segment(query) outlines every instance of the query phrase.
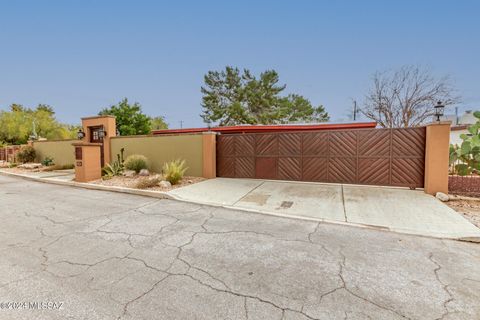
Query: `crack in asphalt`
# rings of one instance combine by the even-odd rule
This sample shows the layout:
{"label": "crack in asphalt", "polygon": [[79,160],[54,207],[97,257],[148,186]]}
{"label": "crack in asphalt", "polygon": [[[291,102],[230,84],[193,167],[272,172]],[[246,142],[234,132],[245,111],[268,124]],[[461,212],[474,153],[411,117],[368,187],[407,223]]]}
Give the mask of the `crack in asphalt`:
{"label": "crack in asphalt", "polygon": [[[405,319],[410,318],[391,308],[384,306],[361,295],[348,284],[345,276],[346,272],[347,257],[342,250],[331,250],[324,244],[314,240],[314,236],[319,230],[321,223],[316,223],[313,231],[306,234],[306,240],[298,239],[286,239],[276,234],[251,230],[238,230],[234,224],[229,231],[214,231],[208,224],[212,218],[217,218],[228,222],[216,213],[218,209],[206,206],[197,206],[192,209],[179,210],[172,214],[165,212],[148,213],[143,210],[145,207],[161,203],[168,200],[158,199],[132,208],[111,213],[66,221],[58,221],[47,216],[22,212],[28,218],[40,218],[46,222],[34,227],[40,234],[40,238],[28,241],[25,245],[19,243],[18,247],[28,246],[35,241],[52,238],[52,240],[38,247],[40,269],[27,276],[2,284],[0,288],[21,282],[45,272],[55,277],[62,278],[71,278],[78,277],[93,267],[111,260],[133,260],[141,263],[143,267],[159,272],[159,278],[153,277],[154,281],[145,291],[124,303],[116,300],[110,293],[108,298],[122,306],[122,314],[116,318],[121,319],[127,315],[131,306],[145,298],[152,292],[164,281],[173,277],[185,277],[220,294],[227,294],[242,298],[245,312],[245,318],[249,319],[251,311],[248,306],[248,299],[267,304],[281,311],[282,319],[286,317],[287,312],[299,314],[309,319],[317,319],[305,310],[305,301],[299,310],[284,305],[288,303],[276,303],[259,295],[249,294],[235,290],[224,281],[211,272],[196,265],[186,257],[184,249],[194,244],[198,235],[214,235],[247,234],[267,237],[278,241],[293,242],[317,246],[322,249],[336,259],[340,258],[338,262],[338,272],[339,286],[320,295],[318,305],[322,304],[324,298],[340,290],[344,290],[349,294],[376,307],[394,314]],[[55,243],[68,236],[75,234],[83,237],[101,233],[122,235],[127,238],[118,240],[127,242],[131,249],[124,255],[110,257],[91,263],[76,262],[63,259],[53,262],[49,260],[49,248]],[[173,219],[170,223],[163,225],[152,234],[108,230],[108,224],[114,222],[120,214],[139,213],[143,215],[160,215]],[[131,239],[135,236],[158,240],[166,246],[174,248],[178,251],[164,269],[153,266],[145,259],[132,256],[138,248],[134,246]],[[188,222],[189,216],[183,218],[181,214],[192,214],[206,209],[207,216],[201,223],[197,222],[190,223],[203,231],[180,231],[190,235],[188,240],[180,245],[173,245],[162,241],[166,230],[178,223]],[[439,273],[443,268],[434,258],[433,253],[429,253],[428,259],[436,266],[433,271],[437,280],[449,297],[443,303],[444,313],[437,319],[443,319],[452,313],[447,305],[455,299],[448,285],[442,282]],[[47,267],[62,263],[85,267],[79,272],[65,276],[57,275]],[[97,221],[102,218],[109,220],[90,231],[83,231],[75,230],[79,222]],[[68,229],[58,236],[49,236],[46,232],[50,228],[54,228],[54,225],[62,225]],[[128,273],[119,278],[112,281],[110,285],[117,283],[141,270],[139,269]],[[178,261],[185,265],[186,270],[179,272],[175,272],[174,267]],[[480,280],[465,278],[461,280],[480,282]],[[104,290],[92,288],[89,281],[88,290]],[[344,319],[348,319],[349,314],[344,310]],[[55,206],[50,209],[55,210]]]}
{"label": "crack in asphalt", "polygon": [[[154,290],[157,285],[166,279],[172,276],[182,276],[187,277],[217,292],[231,294],[245,299],[245,310],[247,313],[246,301],[247,297],[270,305],[282,311],[282,315],[287,311],[295,312],[301,314],[309,319],[317,319],[303,311],[304,306],[299,310],[283,307],[273,302],[257,296],[239,293],[232,290],[224,281],[217,278],[207,271],[196,266],[192,266],[190,262],[181,257],[183,252],[183,248],[193,243],[198,234],[216,235],[235,234],[242,233],[259,235],[273,238],[279,241],[307,243],[311,245],[318,245],[329,254],[333,253],[326,249],[324,245],[314,242],[311,238],[318,230],[320,223],[317,223],[314,230],[307,235],[307,240],[281,238],[269,233],[247,230],[213,231],[208,231],[206,225],[215,215],[213,209],[199,227],[205,231],[197,232],[193,232],[189,241],[179,246],[172,246],[178,249],[177,255],[171,262],[168,268],[164,270],[151,266],[143,259],[129,256],[136,250],[133,250],[124,256],[119,257],[115,256],[100,260],[94,263],[81,263],[64,260],[57,261],[54,263],[65,263],[80,266],[88,267],[74,277],[84,274],[88,269],[97,265],[113,259],[129,259],[139,261],[147,268],[168,274],[159,280],[148,290],[124,304],[123,313],[118,319],[122,318],[128,311],[128,307],[135,302],[140,300]],[[102,229],[110,223],[114,221],[111,216],[134,211],[142,213],[139,209],[151,204],[151,203],[140,206],[137,208],[101,216],[109,220],[94,230],[89,232],[81,232],[75,231],[61,235],[51,242],[44,246],[39,248],[42,253],[44,260],[41,264],[45,271],[48,266],[47,264],[48,260],[47,249],[50,245],[71,234],[77,234],[84,235],[97,233],[120,234],[127,236],[127,240],[131,248],[135,249],[130,240],[130,236],[137,236],[152,237],[160,235],[166,228],[182,220],[178,218],[165,213],[156,213],[171,218],[175,221],[161,227],[155,235],[149,234],[134,233],[122,231],[110,231]],[[392,312],[404,318],[408,318],[393,310],[387,308],[358,295],[347,288],[343,275],[346,257],[340,250],[343,261],[339,263],[340,269],[338,274],[343,285],[323,294],[320,298],[320,304],[324,297],[337,291],[337,290],[344,289],[349,293],[365,301],[385,310]],[[208,275],[209,278],[223,285],[225,288],[219,288],[203,281],[192,274],[190,270],[196,270]],[[169,271],[177,260],[182,262],[187,265],[188,269],[185,273],[172,273]],[[52,223],[64,224],[69,222],[54,222],[54,220],[45,219]],[[191,213],[200,210],[199,208],[188,212]],[[53,273],[48,272],[54,276],[58,276]]]}
{"label": "crack in asphalt", "polygon": [[[348,293],[366,302],[384,310],[394,313],[399,316],[405,319],[412,319],[404,315],[393,309],[388,308],[366,298],[354,292],[348,288],[345,278],[344,274],[346,266],[346,257],[341,248],[338,252],[341,255],[342,259],[339,263],[339,269],[338,276],[341,282],[341,286],[335,288],[321,295],[319,299],[319,306],[322,302],[323,298],[336,292],[343,289]],[[347,316],[346,313],[345,311],[345,316]]]}
{"label": "crack in asphalt", "polygon": [[443,304],[444,312],[441,317],[440,317],[435,320],[440,320],[445,318],[446,316],[450,314],[450,312],[448,308],[448,304],[453,301],[454,301],[454,298],[452,294],[449,289],[448,290],[449,285],[443,283],[441,279],[440,280],[439,272],[442,268],[442,267],[438,262],[434,260],[433,255],[433,253],[430,253],[428,257],[429,260],[436,266],[434,270],[434,273],[437,280],[441,285],[443,289],[447,294],[449,298],[444,301]]}

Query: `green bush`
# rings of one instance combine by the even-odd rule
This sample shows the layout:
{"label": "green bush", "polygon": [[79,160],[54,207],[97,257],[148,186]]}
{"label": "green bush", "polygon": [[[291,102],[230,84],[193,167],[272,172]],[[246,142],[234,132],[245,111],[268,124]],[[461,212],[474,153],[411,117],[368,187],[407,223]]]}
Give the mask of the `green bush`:
{"label": "green bush", "polygon": [[34,148],[31,146],[24,146],[20,148],[20,150],[16,153],[16,157],[19,162],[23,163],[34,162],[36,157],[36,153]]}
{"label": "green bush", "polygon": [[42,165],[46,166],[50,166],[54,165],[54,159],[51,157],[45,157],[45,158],[42,162],[41,161]]}
{"label": "green bush", "polygon": [[164,164],[163,169],[164,178],[168,181],[173,185],[177,184],[183,177],[188,167],[185,166],[187,161],[178,159]]}
{"label": "green bush", "polygon": [[137,173],[138,173],[143,169],[147,169],[148,166],[146,157],[142,155],[130,155],[125,159],[124,163],[124,167],[128,170],[133,170]]}

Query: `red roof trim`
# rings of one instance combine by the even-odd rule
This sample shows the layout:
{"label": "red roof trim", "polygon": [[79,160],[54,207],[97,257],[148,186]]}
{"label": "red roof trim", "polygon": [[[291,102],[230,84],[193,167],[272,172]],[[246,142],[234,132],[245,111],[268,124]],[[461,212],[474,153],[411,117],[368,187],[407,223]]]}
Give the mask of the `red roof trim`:
{"label": "red roof trim", "polygon": [[469,125],[455,125],[457,126],[452,126],[451,129],[451,131],[456,131],[468,129]]}
{"label": "red roof trim", "polygon": [[151,133],[155,135],[168,134],[197,133],[211,131],[223,133],[236,133],[259,132],[297,131],[327,130],[352,129],[356,129],[375,128],[377,124],[374,122],[359,122],[355,123],[331,124],[300,125],[251,125],[231,126],[207,128],[197,128],[175,129],[155,130]]}

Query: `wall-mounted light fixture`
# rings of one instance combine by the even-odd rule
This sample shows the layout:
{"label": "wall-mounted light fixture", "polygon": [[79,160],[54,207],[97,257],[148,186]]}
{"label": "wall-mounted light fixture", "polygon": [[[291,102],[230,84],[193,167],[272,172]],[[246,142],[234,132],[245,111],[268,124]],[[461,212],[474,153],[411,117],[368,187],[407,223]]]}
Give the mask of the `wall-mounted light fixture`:
{"label": "wall-mounted light fixture", "polygon": [[102,127],[102,129],[98,131],[99,138],[103,139],[106,135],[107,137],[107,133]]}
{"label": "wall-mounted light fixture", "polygon": [[81,128],[80,128],[78,132],[77,131],[77,136],[78,140],[82,140],[85,136],[85,134]]}

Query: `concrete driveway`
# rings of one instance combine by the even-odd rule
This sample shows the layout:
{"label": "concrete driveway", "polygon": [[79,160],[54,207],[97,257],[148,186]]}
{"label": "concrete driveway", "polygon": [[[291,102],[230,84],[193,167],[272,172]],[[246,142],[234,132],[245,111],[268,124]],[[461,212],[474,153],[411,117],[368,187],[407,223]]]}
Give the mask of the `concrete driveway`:
{"label": "concrete driveway", "polygon": [[277,217],[181,202],[47,184],[0,176],[0,319],[308,319],[480,319],[480,276],[478,269],[480,258],[480,245],[471,243],[412,236],[369,229]]}
{"label": "concrete driveway", "polygon": [[206,204],[223,206],[233,208],[283,216],[339,223],[347,223],[363,226],[377,227],[392,231],[427,236],[456,239],[461,239],[480,242],[480,230],[452,209],[433,197],[420,190],[415,191],[401,188],[332,184],[244,179],[216,178],[168,192],[178,199]]}

